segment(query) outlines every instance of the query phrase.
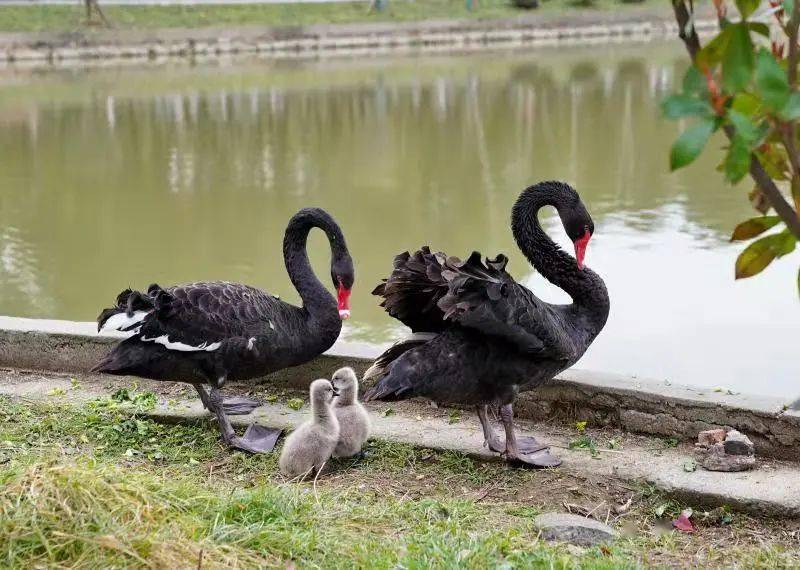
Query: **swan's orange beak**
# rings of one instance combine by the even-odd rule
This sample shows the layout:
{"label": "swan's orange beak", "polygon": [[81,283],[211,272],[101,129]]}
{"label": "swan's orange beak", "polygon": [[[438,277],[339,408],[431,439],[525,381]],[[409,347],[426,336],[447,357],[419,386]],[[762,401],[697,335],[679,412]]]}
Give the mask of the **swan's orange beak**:
{"label": "swan's orange beak", "polygon": [[584,235],[584,236],[574,241],[575,252],[577,263],[579,269],[583,269],[584,265],[584,259],[587,246],[591,237],[591,233],[587,230]]}
{"label": "swan's orange beak", "polygon": [[345,320],[350,317],[350,298],[351,290],[346,288],[341,284],[340,284],[338,288],[338,310],[340,319]]}

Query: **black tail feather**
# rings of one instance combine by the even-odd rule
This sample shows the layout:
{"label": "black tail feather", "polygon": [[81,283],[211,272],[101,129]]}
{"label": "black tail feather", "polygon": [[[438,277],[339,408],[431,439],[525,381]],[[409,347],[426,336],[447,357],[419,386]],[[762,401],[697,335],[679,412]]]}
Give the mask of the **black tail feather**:
{"label": "black tail feather", "polygon": [[[154,306],[153,299],[148,295],[128,288],[119,293],[116,299],[115,306],[109,308],[103,309],[97,318],[97,326],[99,331],[110,317],[120,313],[124,312],[130,315],[139,310],[150,311]],[[151,285],[151,288],[155,286]]]}
{"label": "black tail feather", "polygon": [[387,374],[392,363],[405,353],[410,350],[433,340],[437,335],[437,333],[413,333],[412,335],[395,343],[387,349],[378,357],[370,368],[363,374],[362,381],[368,382]]}

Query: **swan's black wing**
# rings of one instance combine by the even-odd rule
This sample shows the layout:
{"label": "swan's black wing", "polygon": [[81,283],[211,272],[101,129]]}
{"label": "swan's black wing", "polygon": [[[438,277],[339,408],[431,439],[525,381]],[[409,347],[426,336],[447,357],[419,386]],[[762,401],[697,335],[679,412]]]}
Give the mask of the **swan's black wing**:
{"label": "swan's black wing", "polygon": [[441,332],[456,323],[484,334],[504,339],[525,353],[556,358],[571,358],[576,349],[559,315],[526,288],[518,284],[505,270],[507,258],[501,254],[484,264],[479,253],[475,252],[465,261],[439,253],[432,253],[427,246],[411,255],[407,252],[395,257],[393,273],[372,292],[384,298],[382,305],[388,313],[408,326],[415,332]]}
{"label": "swan's black wing", "polygon": [[445,329],[447,325],[444,321],[444,314],[437,304],[448,293],[448,284],[441,274],[447,257],[441,253],[432,253],[427,245],[411,255],[408,251],[397,255],[394,260],[394,268],[390,276],[375,288],[373,294],[383,297],[381,304],[390,315],[403,323],[415,332],[439,332]]}
{"label": "swan's black wing", "polygon": [[286,305],[275,297],[257,289],[239,284],[223,282],[208,282],[177,286],[164,289],[157,285],[151,285],[146,294],[134,291],[125,291],[118,298],[116,307],[103,311],[98,319],[98,328],[134,331],[141,342],[156,342],[171,350],[181,351],[216,350],[222,341],[244,340],[266,334],[283,324],[286,315],[281,306]]}
{"label": "swan's black wing", "polygon": [[526,288],[518,284],[505,270],[508,259],[502,254],[483,263],[479,252],[474,252],[465,262],[452,257],[447,260],[441,274],[448,284],[448,291],[437,303],[444,319],[491,336],[501,338],[511,343],[524,353],[556,359],[571,359],[577,350],[560,315]]}

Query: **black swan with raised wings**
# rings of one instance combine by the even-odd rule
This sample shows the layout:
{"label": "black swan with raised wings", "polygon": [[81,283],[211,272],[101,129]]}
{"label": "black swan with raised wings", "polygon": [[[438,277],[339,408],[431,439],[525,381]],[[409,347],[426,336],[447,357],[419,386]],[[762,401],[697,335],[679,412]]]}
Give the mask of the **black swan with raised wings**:
{"label": "black swan with raised wings", "polygon": [[[230,446],[254,453],[271,451],[281,431],[252,424],[242,438],[236,435],[226,414],[246,414],[258,406],[258,402],[245,398],[223,399],[219,391],[226,381],[249,379],[309,361],[331,347],[341,333],[341,320],[350,317],[349,297],[354,281],[354,267],[341,229],[329,214],[319,208],[306,208],[292,217],[285,232],[283,251],[287,271],[303,302],[303,307],[292,306],[261,290],[240,284],[223,282],[195,283],[165,288],[154,284],[144,293],[127,289],[119,295],[115,306],[104,310],[98,317],[98,329],[130,332],[133,336],[121,341],[93,370],[118,375],[130,375],[159,380],[176,380],[191,383],[197,391],[204,406],[216,416],[223,439]],[[322,229],[327,235],[332,252],[331,275],[339,299],[333,297],[314,274],[306,251],[307,237],[313,227]]]}
{"label": "black swan with raised wings", "polygon": [[[516,243],[536,270],[571,296],[573,304],[559,305],[543,302],[505,271],[507,257],[500,255],[483,263],[476,251],[465,261],[423,248],[412,255],[407,252],[395,257],[393,273],[372,292],[384,298],[382,305],[388,313],[411,328],[413,335],[385,351],[365,375],[365,380],[379,379],[365,394],[365,400],[392,400],[421,396],[440,402],[476,406],[487,444],[494,451],[504,453],[509,462],[537,467],[559,466],[560,460],[533,438],[515,436],[512,404],[518,392],[536,388],[576,362],[605,325],[610,307],[606,287],[600,276],[583,265],[586,247],[594,231],[594,223],[573,187],[561,182],[542,182],[523,191],[513,207],[511,225]],[[547,205],[555,207],[569,238],[574,242],[577,260],[560,249],[547,235],[538,222],[538,210]],[[504,443],[489,423],[488,406],[499,405],[506,438]]]}

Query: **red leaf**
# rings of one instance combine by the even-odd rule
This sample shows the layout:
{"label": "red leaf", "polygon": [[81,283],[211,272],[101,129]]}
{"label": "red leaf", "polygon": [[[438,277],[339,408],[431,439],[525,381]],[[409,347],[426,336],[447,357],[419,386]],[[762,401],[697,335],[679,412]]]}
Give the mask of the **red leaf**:
{"label": "red leaf", "polygon": [[673,527],[680,531],[688,533],[692,533],[696,531],[696,529],[693,524],[689,518],[690,515],[684,510],[677,519],[672,521]]}

